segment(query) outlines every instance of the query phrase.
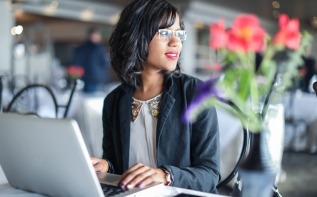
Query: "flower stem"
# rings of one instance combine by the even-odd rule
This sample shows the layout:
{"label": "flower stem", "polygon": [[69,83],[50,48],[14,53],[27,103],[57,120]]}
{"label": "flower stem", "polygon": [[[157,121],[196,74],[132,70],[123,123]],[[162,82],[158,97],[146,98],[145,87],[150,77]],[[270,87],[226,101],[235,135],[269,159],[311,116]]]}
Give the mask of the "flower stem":
{"label": "flower stem", "polygon": [[274,77],[271,83],[270,88],[265,98],[265,99],[262,110],[261,115],[262,120],[264,120],[267,112],[268,110],[268,108],[270,100],[272,94],[274,89],[274,85],[276,81],[278,73],[276,69],[274,76]]}
{"label": "flower stem", "polygon": [[252,110],[258,110],[259,102],[258,87],[257,87],[258,85],[256,81],[254,76],[255,74],[255,54],[253,53],[248,53],[249,58],[247,59],[251,60],[246,62],[248,62],[248,66],[249,76],[251,80],[249,81],[252,82],[248,85],[250,85],[250,96],[252,107],[251,105]]}

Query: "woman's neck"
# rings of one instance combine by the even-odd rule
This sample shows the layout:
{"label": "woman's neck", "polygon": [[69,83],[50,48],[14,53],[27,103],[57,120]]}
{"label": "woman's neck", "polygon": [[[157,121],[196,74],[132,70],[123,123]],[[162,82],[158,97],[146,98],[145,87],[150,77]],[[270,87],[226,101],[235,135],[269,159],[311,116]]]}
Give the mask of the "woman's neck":
{"label": "woman's neck", "polygon": [[164,76],[163,74],[158,74],[152,75],[142,74],[141,77],[142,81],[142,85],[141,87],[137,87],[134,92],[134,98],[141,100],[148,100],[156,96],[161,93],[162,93],[163,90]]}

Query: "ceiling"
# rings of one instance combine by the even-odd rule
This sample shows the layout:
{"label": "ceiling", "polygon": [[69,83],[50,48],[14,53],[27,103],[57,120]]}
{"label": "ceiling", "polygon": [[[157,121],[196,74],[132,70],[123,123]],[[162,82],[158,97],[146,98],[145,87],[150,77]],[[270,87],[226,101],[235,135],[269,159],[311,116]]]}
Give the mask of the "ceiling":
{"label": "ceiling", "polygon": [[[187,9],[191,2],[197,1],[201,1],[220,6],[237,11],[249,13],[253,13],[261,17],[271,20],[275,19],[278,13],[287,13],[291,18],[295,17],[299,19],[302,25],[306,27],[313,27],[314,23],[317,30],[317,14],[316,10],[317,6],[317,0],[283,0],[275,1],[280,5],[276,8],[273,8],[273,0],[170,0],[173,4],[178,5],[182,8],[181,10],[186,12],[186,8]],[[95,22],[102,21],[106,20],[106,16],[102,15],[108,15],[108,18],[112,18],[110,16],[116,15],[121,9],[133,0],[71,0],[63,1],[59,0],[60,4],[69,8],[67,9],[73,8],[73,12],[78,12],[76,6],[80,6],[84,7],[91,8],[96,11],[100,10],[101,14],[97,17]],[[34,7],[40,5],[45,5],[49,2],[53,2],[53,0],[12,0],[14,6],[27,6],[29,10],[33,10],[34,12]],[[63,14],[67,16],[68,11]],[[312,22],[315,17],[315,23]],[[111,23],[113,22],[108,19],[107,20]],[[23,21],[23,17],[19,19]],[[112,6],[111,9],[107,7]]]}
{"label": "ceiling", "polygon": [[[278,1],[270,0],[171,0],[169,1],[175,4],[182,4],[182,5],[190,3],[192,1],[203,1],[212,4],[225,7],[244,12],[257,14],[259,16],[263,17],[267,19],[274,19],[276,15],[279,13],[283,13],[288,14],[291,18],[295,17],[299,19],[303,24],[310,25],[310,24],[314,17],[317,17],[317,11],[316,13],[317,4],[317,0],[276,0]],[[133,1],[131,0],[90,0],[97,2],[107,2],[118,5],[124,6]],[[279,8],[273,8],[273,2],[277,2],[279,5],[274,4]]]}
{"label": "ceiling", "polygon": [[288,14],[291,18],[295,17],[299,19],[303,25],[310,26],[312,21],[314,17],[317,17],[317,11],[316,13],[317,4],[317,0],[284,0],[274,1],[279,3],[279,8],[273,8],[273,0],[233,0],[235,1],[229,0],[210,0],[207,2],[214,3],[226,7],[230,7],[235,9],[257,14],[259,16],[269,19],[274,19],[274,14],[283,13]]}

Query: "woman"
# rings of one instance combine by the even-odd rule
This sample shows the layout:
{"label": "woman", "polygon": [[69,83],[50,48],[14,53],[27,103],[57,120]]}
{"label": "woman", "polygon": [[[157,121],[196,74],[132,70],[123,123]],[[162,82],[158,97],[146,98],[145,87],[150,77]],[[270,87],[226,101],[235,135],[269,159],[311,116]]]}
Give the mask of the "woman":
{"label": "woman", "polygon": [[217,117],[214,108],[209,109],[200,115],[196,122],[192,124],[182,121],[183,114],[189,104],[195,97],[197,87],[202,81],[184,74],[180,74],[180,68],[178,62],[183,42],[186,38],[184,26],[175,7],[164,0],[135,0],[123,10],[120,18],[109,41],[111,62],[116,73],[123,83],[113,91],[105,98],[103,112],[103,126],[104,130],[103,149],[103,159],[92,158],[95,170],[99,172],[108,172],[118,174],[123,174],[119,186],[129,188],[145,186],[153,182],[162,182],[167,185],[209,192],[216,192],[216,186],[220,178],[219,171],[219,141]]}

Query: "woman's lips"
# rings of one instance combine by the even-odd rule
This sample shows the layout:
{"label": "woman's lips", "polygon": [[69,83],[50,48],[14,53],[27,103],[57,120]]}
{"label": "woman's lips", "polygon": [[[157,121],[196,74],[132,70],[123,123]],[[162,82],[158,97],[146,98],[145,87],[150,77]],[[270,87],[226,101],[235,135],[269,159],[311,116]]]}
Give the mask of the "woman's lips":
{"label": "woman's lips", "polygon": [[175,60],[179,59],[178,58],[178,53],[176,52],[168,52],[164,54],[170,59]]}

